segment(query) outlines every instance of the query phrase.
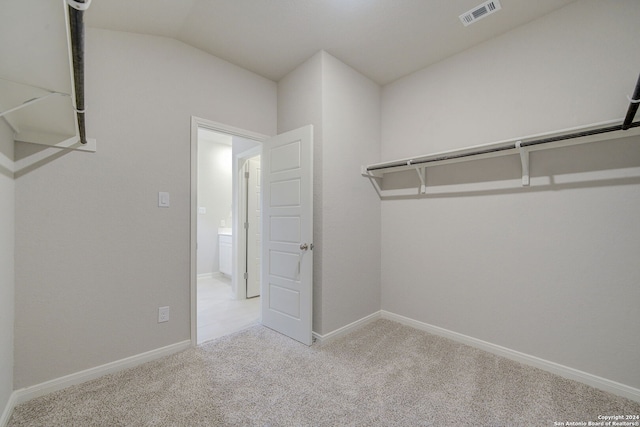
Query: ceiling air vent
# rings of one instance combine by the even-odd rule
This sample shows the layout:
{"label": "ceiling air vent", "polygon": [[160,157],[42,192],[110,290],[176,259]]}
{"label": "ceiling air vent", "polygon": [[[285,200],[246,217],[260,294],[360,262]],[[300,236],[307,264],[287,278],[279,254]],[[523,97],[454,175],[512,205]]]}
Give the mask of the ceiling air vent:
{"label": "ceiling air vent", "polygon": [[501,9],[501,6],[498,0],[490,0],[459,16],[460,19],[465,27]]}

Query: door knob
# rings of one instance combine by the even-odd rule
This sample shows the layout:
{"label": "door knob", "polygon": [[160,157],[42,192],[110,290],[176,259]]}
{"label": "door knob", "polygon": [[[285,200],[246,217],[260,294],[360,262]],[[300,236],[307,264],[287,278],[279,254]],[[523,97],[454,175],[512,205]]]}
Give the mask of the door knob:
{"label": "door knob", "polygon": [[308,245],[307,243],[304,243],[300,244],[300,250],[306,251],[307,249],[308,251]]}

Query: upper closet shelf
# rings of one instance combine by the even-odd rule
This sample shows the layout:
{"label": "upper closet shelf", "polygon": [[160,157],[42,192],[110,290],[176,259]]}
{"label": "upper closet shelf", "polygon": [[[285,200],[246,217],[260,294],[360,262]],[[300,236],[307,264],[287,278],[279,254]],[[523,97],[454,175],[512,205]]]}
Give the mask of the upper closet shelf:
{"label": "upper closet shelf", "polygon": [[625,119],[620,119],[545,133],[464,148],[369,165],[360,167],[362,175],[371,178],[382,178],[387,173],[416,169],[421,183],[420,193],[426,193],[426,168],[428,167],[508,155],[519,154],[522,166],[522,186],[529,186],[529,152],[606,140],[610,140],[629,136],[640,135],[640,121],[633,122],[640,100],[640,76],[639,76]]}
{"label": "upper closet shelf", "polygon": [[[86,151],[96,151],[96,141],[85,137],[84,130],[84,108],[83,35],[82,12],[89,6],[89,1],[58,0],[43,2],[35,8],[28,2],[18,1],[6,2],[1,6],[3,15],[13,17],[0,27],[0,39],[8,41],[0,44],[0,57],[4,58],[0,63],[0,117],[13,131],[15,141],[32,143],[61,148],[68,148]],[[28,33],[24,29],[24,22],[30,22]]]}

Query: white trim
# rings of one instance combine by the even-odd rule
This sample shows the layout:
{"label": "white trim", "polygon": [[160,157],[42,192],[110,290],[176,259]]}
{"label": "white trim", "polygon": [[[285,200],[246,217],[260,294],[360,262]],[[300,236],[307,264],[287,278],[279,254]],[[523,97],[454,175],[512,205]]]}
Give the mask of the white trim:
{"label": "white trim", "polygon": [[42,145],[49,147],[60,149],[70,149],[80,151],[93,152],[97,152],[97,140],[93,138],[87,138],[87,143],[85,144],[80,143],[79,136],[74,136],[62,135],[25,130],[15,134],[14,139],[17,142],[21,142]]}
{"label": "white trim", "polygon": [[0,152],[0,168],[5,169],[11,174],[15,174],[15,162],[10,158]]}
{"label": "white trim", "polygon": [[26,107],[33,104],[37,103],[50,97],[58,95],[61,96],[69,96],[69,94],[62,93],[58,92],[50,92],[48,94],[28,100],[21,104],[8,110],[0,112],[0,117],[3,117],[8,114],[16,111]]}
{"label": "white trim", "polygon": [[14,409],[17,404],[17,393],[14,391],[10,396],[6,405],[0,417],[0,427],[5,427],[8,423]]}
{"label": "white trim", "polygon": [[65,136],[35,132],[27,131],[14,135],[14,142],[20,142],[39,145],[47,147],[26,157],[14,161],[0,154],[0,167],[8,170],[16,175],[21,175],[45,160],[60,153],[60,149],[90,152],[96,152],[97,143],[95,139],[87,138],[87,144],[81,144],[77,136],[69,138]]}
{"label": "white trim", "polygon": [[[313,332],[314,337],[320,345],[346,335],[380,318],[393,321],[465,344],[521,363],[539,368],[544,370],[635,401],[640,402],[640,390],[623,384],[523,353],[416,320],[386,311],[380,310],[354,322],[324,335]],[[181,342],[80,372],[15,391],[11,395],[0,418],[0,427],[4,427],[7,423],[15,406],[37,397],[111,373],[136,366],[186,349],[191,346],[191,340]]]}
{"label": "white trim", "polygon": [[322,335],[312,331],[312,335],[318,344],[325,344],[330,341],[346,335],[372,322],[381,318],[381,311],[373,313],[347,325],[326,334]]}
{"label": "white trim", "polygon": [[406,317],[383,310],[379,313],[383,319],[391,320],[412,327],[462,343],[527,365],[542,369],[565,378],[577,381],[588,385],[635,401],[640,403],[640,389],[636,388],[553,362],[468,336]]}
{"label": "white trim", "polygon": [[233,235],[233,262],[232,289],[235,299],[239,300],[243,300],[247,298],[247,281],[244,277],[244,273],[247,266],[246,249],[247,231],[241,224],[247,223],[247,209],[246,202],[248,187],[248,182],[243,173],[248,171],[248,160],[254,157],[262,155],[262,143],[260,145],[234,155],[233,162],[233,174],[234,178],[233,193],[233,226],[236,231]]}
{"label": "white trim", "polygon": [[[192,124],[196,124],[196,131],[198,126],[199,127],[205,128],[213,131],[227,134],[257,141],[263,141],[269,138],[269,136],[259,133],[231,126],[221,123],[194,116],[192,116]],[[197,143],[197,131],[195,137]]]}
{"label": "white trim", "polygon": [[14,406],[44,395],[106,375],[126,369],[182,351],[191,347],[191,340],[186,340],[180,342],[136,355],[102,365],[28,387],[14,391],[12,395]]}
{"label": "white trim", "polygon": [[[367,176],[383,177],[387,173],[411,169],[418,165],[430,167],[447,164],[457,163],[516,154],[519,152],[515,147],[494,152],[488,152],[467,157],[450,157],[480,151],[490,150],[521,141],[525,143],[525,147],[529,151],[538,151],[606,140],[610,140],[632,136],[640,135],[640,129],[634,128],[627,130],[618,130],[610,132],[579,137],[537,145],[527,146],[526,143],[543,138],[560,136],[612,126],[620,124],[624,119],[620,118],[586,125],[573,127],[560,130],[519,137],[486,144],[474,145],[463,148],[438,152],[385,162],[367,165],[360,170]],[[375,169],[371,171],[366,170],[373,167],[382,167],[386,169]],[[432,160],[428,164],[419,162],[425,160]]]}
{"label": "white trim", "polygon": [[[261,134],[201,118],[195,116],[191,116],[191,141],[190,145],[191,171],[190,193],[191,203],[190,228],[190,304],[191,318],[190,327],[191,345],[196,348],[197,344],[197,254],[196,250],[197,238],[197,158],[198,127],[200,127],[219,132],[254,140],[260,142],[268,139],[268,136]],[[234,247],[237,247],[237,233],[234,233],[233,241]],[[236,278],[232,277],[232,288],[236,289]],[[232,264],[235,272],[235,253],[234,256],[234,263]],[[237,175],[237,170],[232,174]]]}
{"label": "white trim", "polygon": [[[20,132],[20,130],[18,126],[14,123],[14,120],[6,116],[2,116],[2,118],[6,124],[10,127],[14,134],[16,134]],[[1,427],[1,423],[0,425]]]}

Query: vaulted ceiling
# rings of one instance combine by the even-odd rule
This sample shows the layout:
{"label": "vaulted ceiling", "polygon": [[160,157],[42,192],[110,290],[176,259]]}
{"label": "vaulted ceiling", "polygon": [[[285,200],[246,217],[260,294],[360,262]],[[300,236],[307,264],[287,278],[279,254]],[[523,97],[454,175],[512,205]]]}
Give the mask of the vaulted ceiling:
{"label": "vaulted ceiling", "polygon": [[380,84],[385,84],[495,37],[577,0],[500,0],[501,10],[467,27],[462,25],[458,16],[481,4],[483,0],[121,0],[94,0],[85,15],[85,23],[89,27],[171,37],[275,81],[279,80],[298,65],[321,49],[326,51]]}

